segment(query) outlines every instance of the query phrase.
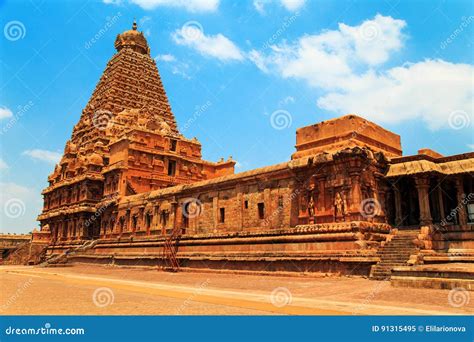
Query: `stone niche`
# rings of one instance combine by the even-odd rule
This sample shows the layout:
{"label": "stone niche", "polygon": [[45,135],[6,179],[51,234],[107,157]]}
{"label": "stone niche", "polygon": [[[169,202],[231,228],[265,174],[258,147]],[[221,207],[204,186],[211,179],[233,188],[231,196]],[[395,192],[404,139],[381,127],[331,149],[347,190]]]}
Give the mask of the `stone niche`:
{"label": "stone niche", "polygon": [[345,148],[360,147],[368,147],[374,151],[379,151],[383,153],[388,157],[397,157],[402,155],[400,136],[358,116],[350,114],[342,117],[326,121],[297,129],[296,134],[296,151],[292,156],[292,160],[325,152],[329,153],[338,151]]}

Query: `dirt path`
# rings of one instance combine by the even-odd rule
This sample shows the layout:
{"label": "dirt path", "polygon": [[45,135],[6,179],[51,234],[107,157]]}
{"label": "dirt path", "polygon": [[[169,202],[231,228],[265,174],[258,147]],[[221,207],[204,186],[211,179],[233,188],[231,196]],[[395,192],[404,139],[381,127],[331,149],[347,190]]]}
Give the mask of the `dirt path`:
{"label": "dirt path", "polygon": [[[183,314],[252,315],[275,314],[314,315],[349,315],[353,314],[402,315],[467,314],[474,312],[473,306],[469,303],[457,309],[448,303],[449,290],[400,289],[391,287],[388,282],[376,282],[365,279],[335,277],[329,278],[281,277],[203,273],[184,273],[172,274],[150,270],[128,269],[91,266],[80,266],[56,268],[12,267],[0,267],[0,314],[168,314]],[[424,297],[429,298],[427,302],[422,301]]]}

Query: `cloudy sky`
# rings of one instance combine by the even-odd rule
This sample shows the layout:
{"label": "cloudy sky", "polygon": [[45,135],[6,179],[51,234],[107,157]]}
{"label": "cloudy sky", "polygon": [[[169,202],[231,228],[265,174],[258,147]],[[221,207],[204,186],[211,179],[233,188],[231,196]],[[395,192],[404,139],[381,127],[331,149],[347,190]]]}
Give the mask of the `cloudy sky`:
{"label": "cloudy sky", "polygon": [[296,128],[349,113],[361,115],[401,135],[404,154],[415,154],[419,148],[428,147],[447,155],[472,151],[474,147],[473,87],[474,13],[469,1],[423,1],[233,0],[190,0],[12,1],[0,1],[0,23],[3,30],[0,39],[0,231],[27,232],[37,226],[35,219],[41,208],[41,191],[87,101],[108,61],[115,52],[113,44],[117,33],[130,29],[134,16],[149,42],[152,57],[156,60],[176,118],[185,136],[198,138],[202,142],[204,159],[214,160],[231,155],[238,161],[237,172],[288,160],[294,149]]}

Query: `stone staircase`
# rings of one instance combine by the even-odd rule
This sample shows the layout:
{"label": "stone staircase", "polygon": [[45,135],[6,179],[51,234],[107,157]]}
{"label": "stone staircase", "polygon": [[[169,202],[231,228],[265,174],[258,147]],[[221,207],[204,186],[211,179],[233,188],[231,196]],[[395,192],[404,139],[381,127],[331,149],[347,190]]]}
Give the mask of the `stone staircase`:
{"label": "stone staircase", "polygon": [[376,265],[372,266],[370,274],[370,279],[377,280],[390,280],[392,269],[397,266],[406,266],[411,254],[416,254],[419,250],[413,240],[417,238],[420,230],[401,230],[387,243],[377,252],[380,257],[380,261]]}
{"label": "stone staircase", "polygon": [[38,265],[41,267],[47,267],[51,265],[63,264],[67,263],[68,256],[72,256],[76,254],[77,253],[81,253],[93,248],[97,244],[97,240],[87,240],[81,245],[77,247],[70,249],[69,249],[62,253],[57,255],[54,255],[49,257],[43,262]]}

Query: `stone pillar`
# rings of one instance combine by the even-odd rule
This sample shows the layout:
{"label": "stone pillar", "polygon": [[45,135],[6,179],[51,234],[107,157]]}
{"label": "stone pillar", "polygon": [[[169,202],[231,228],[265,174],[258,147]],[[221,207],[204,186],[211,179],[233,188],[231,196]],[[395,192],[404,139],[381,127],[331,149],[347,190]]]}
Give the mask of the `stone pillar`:
{"label": "stone pillar", "polygon": [[378,209],[379,209],[374,218],[375,219],[377,219],[377,217],[381,218],[386,222],[385,200],[385,197],[386,191],[383,185],[381,185],[381,177],[382,175],[379,176],[375,175],[374,178],[373,192],[373,196],[375,200],[375,204],[379,203],[378,204]]}
{"label": "stone pillar", "polygon": [[325,186],[326,178],[324,177],[320,177],[317,179],[318,193],[318,197],[316,201],[316,216],[318,216],[318,213],[323,214],[325,214],[326,208],[325,201],[326,203],[325,192]]}
{"label": "stone pillar", "polygon": [[236,198],[237,204],[236,202],[237,212],[237,231],[241,231],[243,227],[243,219],[244,203],[242,187],[241,185],[237,185],[236,187],[236,191],[237,195]]}
{"label": "stone pillar", "polygon": [[125,223],[124,228],[124,232],[128,233],[130,231],[131,223],[131,210],[129,209],[126,210]]}
{"label": "stone pillar", "polygon": [[457,177],[455,180],[456,191],[457,197],[457,208],[458,219],[459,225],[467,225],[468,220],[467,219],[466,205],[465,200],[465,196],[462,177]]}
{"label": "stone pillar", "polygon": [[[350,213],[359,213],[360,215],[360,207],[362,199],[362,194],[360,180],[360,174],[351,174],[351,180],[350,203]],[[347,208],[346,209],[346,215],[349,214]]]}
{"label": "stone pillar", "polygon": [[213,223],[214,229],[217,229],[218,219],[219,219],[218,216],[219,209],[218,206],[218,195],[216,192],[216,194],[213,198]]}
{"label": "stone pillar", "polygon": [[393,186],[395,205],[395,222],[396,226],[401,226],[403,222],[401,195],[400,189],[399,188],[395,182],[392,186]]}
{"label": "stone pillar", "polygon": [[272,228],[273,226],[274,219],[273,215],[271,199],[271,189],[269,188],[265,188],[263,192],[264,212],[265,216],[264,219],[266,223],[269,226],[266,228]]}
{"label": "stone pillar", "polygon": [[429,186],[430,184],[428,176],[415,176],[415,183],[418,193],[418,197],[420,213],[420,226],[424,226],[432,224],[432,219],[429,202]]}
{"label": "stone pillar", "polygon": [[437,194],[438,202],[440,213],[440,221],[443,222],[443,221],[446,217],[444,206],[443,196],[442,191],[443,193],[441,186],[441,181],[440,184],[437,189]]}

